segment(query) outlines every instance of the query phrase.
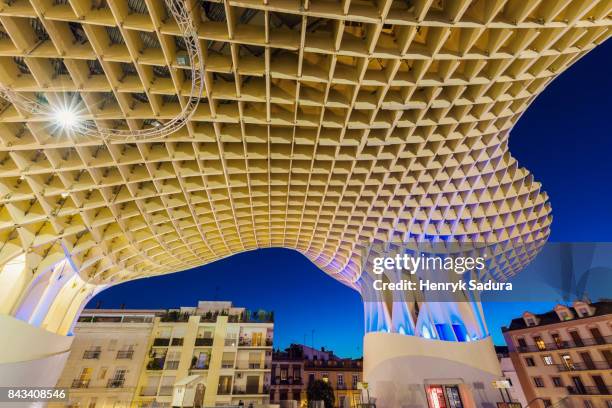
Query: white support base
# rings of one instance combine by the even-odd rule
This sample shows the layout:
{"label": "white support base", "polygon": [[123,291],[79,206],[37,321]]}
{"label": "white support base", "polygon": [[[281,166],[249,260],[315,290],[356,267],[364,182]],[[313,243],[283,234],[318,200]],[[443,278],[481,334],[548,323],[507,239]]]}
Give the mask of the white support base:
{"label": "white support base", "polygon": [[425,408],[429,406],[426,394],[426,385],[457,385],[461,394],[463,408],[494,408],[497,402],[502,402],[500,391],[492,387],[492,381],[500,379],[502,375],[491,339],[487,338],[482,340],[462,343],[428,339],[392,333],[374,332],[364,336],[364,379],[368,384],[370,395],[375,398],[377,408]]}
{"label": "white support base", "polygon": [[0,386],[41,387],[51,387],[55,386],[67,360],[73,339],[71,336],[61,336],[31,325],[7,315],[0,315],[0,367]]}

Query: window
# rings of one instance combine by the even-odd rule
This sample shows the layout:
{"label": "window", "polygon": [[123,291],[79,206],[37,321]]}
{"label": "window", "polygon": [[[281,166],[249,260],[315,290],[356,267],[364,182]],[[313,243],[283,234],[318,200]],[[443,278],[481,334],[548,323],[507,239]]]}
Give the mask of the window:
{"label": "window", "polygon": [[552,403],[550,399],[543,399],[542,401],[544,405],[544,407],[551,407],[552,405]]}
{"label": "window", "polygon": [[575,368],[571,357],[569,354],[565,354],[561,356],[563,363],[567,369],[573,370]]}
{"label": "window", "polygon": [[554,364],[553,357],[550,355],[546,355],[542,357],[544,362],[544,364],[549,366]]}
{"label": "window", "polygon": [[311,383],[315,381],[315,374],[313,373],[309,373],[308,378],[308,382]]}
{"label": "window", "polygon": [[580,317],[586,317],[590,314],[589,313],[587,309],[588,308],[583,307],[579,308],[577,310]]}
{"label": "window", "polygon": [[540,377],[535,377],[534,376],[533,381],[536,387],[541,388],[545,387],[543,379]]}
{"label": "window", "polygon": [[536,323],[535,319],[531,317],[527,317],[526,319],[525,317],[525,321],[527,325],[528,326],[535,326],[536,324]]}
{"label": "window", "polygon": [[532,357],[526,357],[525,360],[527,366],[531,367],[536,366],[535,361]]}
{"label": "window", "polygon": [[301,378],[301,369],[299,365],[294,365],[293,368],[293,376],[294,380],[297,380]]}
{"label": "window", "polygon": [[89,402],[88,407],[89,408],[94,408],[96,407],[97,399],[96,397],[92,397]]}
{"label": "window", "polygon": [[563,382],[561,377],[555,376],[553,377],[552,378],[552,382],[555,388],[556,387],[563,387]]}
{"label": "window", "polygon": [[584,402],[584,408],[593,408],[594,406],[591,400],[589,400],[585,399]]}
{"label": "window", "polygon": [[352,376],[352,389],[357,389],[357,384],[358,386],[359,379],[358,375],[354,374]]}
{"label": "window", "polygon": [[589,330],[592,336],[596,343],[596,344],[601,345],[606,343],[605,339],[602,335],[598,327],[590,327]]}
{"label": "window", "polygon": [[337,382],[338,388],[340,388],[344,386],[344,375],[342,374],[338,374],[337,377]]}
{"label": "window", "polygon": [[525,349],[527,346],[526,342],[524,338],[518,338],[517,341],[519,348]]}
{"label": "window", "polygon": [[546,350],[546,345],[542,338],[539,336],[534,336],[533,339],[534,343],[535,343],[538,350]]}
{"label": "window", "polygon": [[584,344],[580,335],[577,331],[573,330],[575,331],[570,331],[569,333],[576,347],[580,347],[584,346]]}
{"label": "window", "polygon": [[326,382],[330,381],[329,380],[329,374],[327,373],[322,373],[321,375],[321,379]]}
{"label": "window", "polygon": [[552,333],[551,336],[557,348],[563,348],[564,346],[563,342],[560,337],[558,333]]}
{"label": "window", "polygon": [[288,366],[284,365],[282,365],[280,371],[280,377],[281,381],[286,381],[288,377]]}

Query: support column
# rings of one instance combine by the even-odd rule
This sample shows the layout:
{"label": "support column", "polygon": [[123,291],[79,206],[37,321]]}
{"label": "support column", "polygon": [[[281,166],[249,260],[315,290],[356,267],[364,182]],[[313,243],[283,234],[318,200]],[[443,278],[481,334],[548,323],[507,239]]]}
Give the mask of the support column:
{"label": "support column", "polygon": [[430,386],[455,387],[459,392],[463,408],[494,408],[501,398],[498,390],[493,388],[492,382],[501,378],[502,374],[490,336],[481,340],[462,342],[445,341],[414,336],[408,336],[396,333],[373,332],[364,335],[364,379],[368,384],[370,395],[376,399],[376,408],[440,408],[427,395]]}
{"label": "support column", "polygon": [[0,387],[8,386],[51,387],[55,386],[67,360],[72,342],[74,337],[56,334],[24,322],[8,315],[0,315],[0,333],[4,333],[0,338]]}

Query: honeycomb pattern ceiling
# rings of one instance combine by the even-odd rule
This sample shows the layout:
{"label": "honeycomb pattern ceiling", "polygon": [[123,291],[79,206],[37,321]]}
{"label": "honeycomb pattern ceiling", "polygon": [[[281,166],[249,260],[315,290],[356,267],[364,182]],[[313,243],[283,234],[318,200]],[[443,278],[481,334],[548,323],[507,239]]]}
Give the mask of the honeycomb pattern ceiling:
{"label": "honeycomb pattern ceiling", "polygon": [[[373,241],[405,241],[442,238],[508,243],[507,265],[518,264],[548,237],[551,215],[546,196],[528,172],[519,166],[507,148],[510,129],[538,94],[561,72],[611,35],[610,0],[256,0],[188,1],[205,57],[204,91],[197,109],[186,126],[164,139],[133,142],[104,141],[63,131],[44,119],[4,102],[0,108],[0,264],[26,250],[35,272],[68,255],[83,279],[93,283],[107,283],[187,269],[245,250],[276,246],[296,249],[341,281],[353,286],[360,275],[360,249]],[[188,102],[191,80],[183,39],[163,0],[6,0],[0,6],[0,82],[45,104],[77,103],[99,126],[138,129],[174,118]]]}

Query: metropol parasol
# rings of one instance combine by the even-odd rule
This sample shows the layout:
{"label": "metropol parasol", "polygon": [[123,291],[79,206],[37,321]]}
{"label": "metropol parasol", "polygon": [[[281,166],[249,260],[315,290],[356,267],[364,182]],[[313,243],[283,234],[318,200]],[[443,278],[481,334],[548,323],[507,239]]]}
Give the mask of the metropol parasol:
{"label": "metropol parasol", "polygon": [[[13,0],[0,5],[0,266],[0,332],[12,334],[0,352],[0,371],[17,378],[57,365],[69,350],[71,326],[88,300],[101,290],[125,281],[184,270],[247,250],[265,247],[288,247],[301,252],[332,277],[362,293],[369,272],[363,268],[363,249],[376,242],[396,243],[454,241],[494,244],[497,262],[492,275],[501,280],[516,273],[535,256],[548,237],[552,213],[545,194],[527,170],[519,166],[507,147],[510,130],[537,95],[557,76],[611,35],[610,0],[189,0],[56,0]],[[424,338],[420,319],[409,306],[398,309],[382,301],[366,304],[365,368],[373,383],[394,377],[394,368],[375,368],[402,356],[405,349],[432,350],[460,363],[466,344]],[[489,335],[482,325],[474,329],[473,349]]]}

